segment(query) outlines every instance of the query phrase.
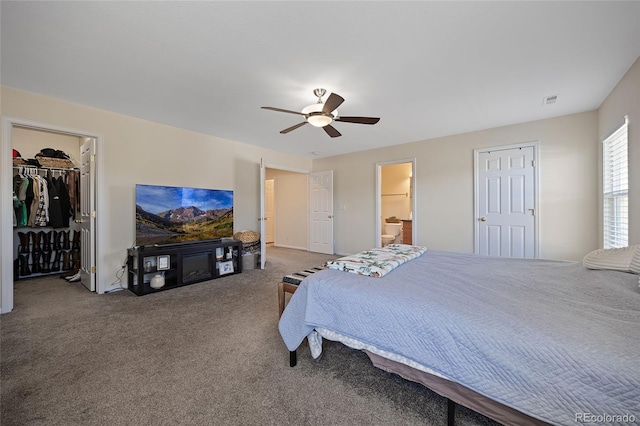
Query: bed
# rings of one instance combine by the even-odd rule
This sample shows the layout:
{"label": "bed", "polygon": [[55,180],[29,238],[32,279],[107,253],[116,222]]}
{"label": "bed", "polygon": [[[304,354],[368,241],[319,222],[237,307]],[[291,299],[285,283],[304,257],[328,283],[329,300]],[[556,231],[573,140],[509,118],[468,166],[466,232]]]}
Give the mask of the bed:
{"label": "bed", "polygon": [[640,295],[638,275],[614,270],[594,270],[585,268],[581,262],[511,259],[429,250],[378,278],[330,269],[322,270],[303,280],[289,302],[279,322],[279,330],[288,349],[294,352],[306,337],[314,359],[321,355],[323,338],[338,341],[367,353],[376,366],[422,383],[444,396],[506,424],[574,424],[578,423],[633,424],[640,419]]}

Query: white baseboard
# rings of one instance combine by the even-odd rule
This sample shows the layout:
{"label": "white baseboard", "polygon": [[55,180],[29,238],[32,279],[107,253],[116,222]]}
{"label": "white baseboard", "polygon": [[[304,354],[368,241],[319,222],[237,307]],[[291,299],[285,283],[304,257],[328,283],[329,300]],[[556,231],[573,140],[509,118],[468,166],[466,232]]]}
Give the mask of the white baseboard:
{"label": "white baseboard", "polygon": [[308,251],[308,248],[306,247],[301,247],[285,245],[274,243],[273,246],[275,247],[284,248],[295,249],[299,250]]}

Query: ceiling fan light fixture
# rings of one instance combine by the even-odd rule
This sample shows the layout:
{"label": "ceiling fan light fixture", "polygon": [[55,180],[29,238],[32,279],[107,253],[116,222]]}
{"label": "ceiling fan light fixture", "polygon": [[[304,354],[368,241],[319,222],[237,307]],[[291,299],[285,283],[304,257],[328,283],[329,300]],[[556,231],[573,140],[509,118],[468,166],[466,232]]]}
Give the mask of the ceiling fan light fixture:
{"label": "ceiling fan light fixture", "polygon": [[331,123],[334,118],[338,116],[338,112],[336,108],[331,114],[324,114],[323,111],[324,103],[317,103],[306,106],[302,109],[302,113],[306,115],[307,122],[312,125],[316,127],[323,127]]}
{"label": "ceiling fan light fixture", "polygon": [[322,101],[322,96],[327,92],[323,89],[315,89],[314,93],[318,98],[317,103],[304,107],[301,112],[279,108],[266,106],[260,107],[263,109],[304,116],[305,121],[299,123],[280,131],[281,134],[286,134],[307,124],[308,123],[315,127],[320,127],[332,138],[341,136],[341,133],[330,124],[334,121],[347,123],[366,124],[370,125],[375,124],[381,119],[377,117],[346,116],[344,117],[339,116],[337,108],[344,102],[344,98],[335,93],[331,93],[325,102]]}
{"label": "ceiling fan light fixture", "polygon": [[315,115],[310,115],[307,119],[308,123],[316,127],[323,127],[331,123],[333,120],[332,118],[326,115],[322,114],[319,114]]}

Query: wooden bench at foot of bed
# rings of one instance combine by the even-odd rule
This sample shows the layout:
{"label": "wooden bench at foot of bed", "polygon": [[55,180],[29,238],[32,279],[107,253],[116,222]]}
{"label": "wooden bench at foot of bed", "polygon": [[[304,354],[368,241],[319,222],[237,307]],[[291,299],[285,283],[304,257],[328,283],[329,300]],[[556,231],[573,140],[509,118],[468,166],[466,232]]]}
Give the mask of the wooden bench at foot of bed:
{"label": "wooden bench at foot of bed", "polygon": [[[281,317],[285,307],[285,294],[287,293],[294,294],[303,279],[316,272],[326,269],[326,267],[322,266],[303,270],[301,271],[284,276],[281,282],[278,283],[278,293],[279,313],[279,317]],[[296,351],[290,351],[290,355],[289,359],[290,367],[294,367],[297,363],[297,356]]]}
{"label": "wooden bench at foot of bed", "polygon": [[312,274],[321,270],[325,269],[327,268],[323,266],[303,270],[298,272],[287,275],[278,284],[279,317],[281,316],[284,310],[285,304],[285,293],[289,293],[293,294],[297,289],[302,280]]}

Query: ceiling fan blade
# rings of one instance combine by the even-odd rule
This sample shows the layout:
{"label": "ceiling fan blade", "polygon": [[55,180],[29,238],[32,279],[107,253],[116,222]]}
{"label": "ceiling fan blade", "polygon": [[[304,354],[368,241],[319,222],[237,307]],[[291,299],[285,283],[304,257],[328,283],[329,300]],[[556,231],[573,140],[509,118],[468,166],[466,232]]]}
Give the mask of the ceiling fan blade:
{"label": "ceiling fan blade", "polygon": [[294,114],[306,116],[306,114],[296,111],[288,110],[279,108],[271,107],[260,107],[263,109],[272,110],[272,111],[289,113]]}
{"label": "ceiling fan blade", "polygon": [[369,125],[375,124],[379,122],[380,118],[370,117],[339,117],[334,120],[337,121],[352,123],[365,124],[371,124]]}
{"label": "ceiling fan blade", "polygon": [[329,136],[332,137],[332,138],[341,136],[341,133],[331,125],[327,125],[323,127],[322,127]]}
{"label": "ceiling fan blade", "polygon": [[331,93],[327,100],[324,104],[322,112],[326,113],[330,113],[339,107],[344,101],[344,99],[340,96],[334,93]]}
{"label": "ceiling fan blade", "polygon": [[298,128],[308,123],[305,121],[290,127],[279,132],[282,134],[285,134]]}

